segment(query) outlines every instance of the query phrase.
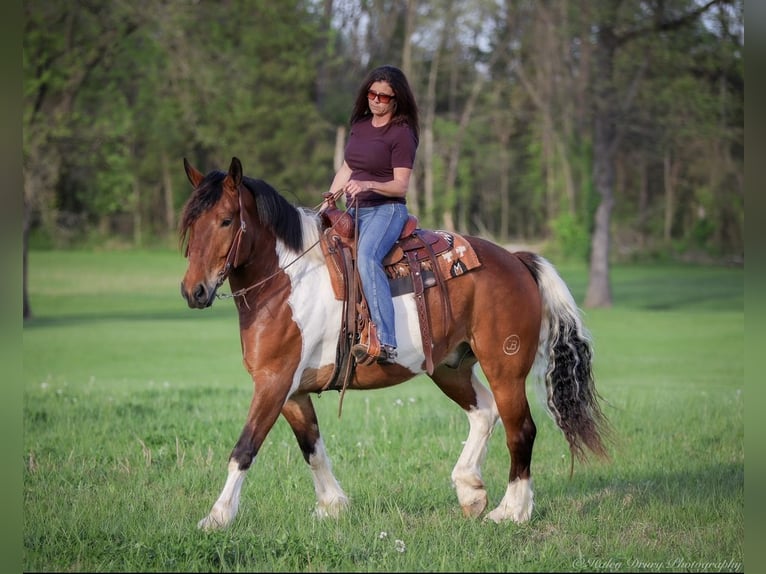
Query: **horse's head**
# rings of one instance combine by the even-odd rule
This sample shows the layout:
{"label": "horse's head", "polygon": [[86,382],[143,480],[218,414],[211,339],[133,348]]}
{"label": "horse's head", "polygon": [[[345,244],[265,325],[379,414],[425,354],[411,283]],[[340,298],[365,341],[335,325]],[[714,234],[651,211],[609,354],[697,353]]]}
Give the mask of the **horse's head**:
{"label": "horse's head", "polygon": [[[300,253],[303,248],[303,234],[302,219],[298,209],[287,201],[265,181],[244,176],[239,158],[233,157],[227,173],[216,170],[204,175],[184,160],[186,174],[194,189],[182,212],[179,228],[181,244],[185,244],[188,268],[181,284],[181,293],[191,308],[205,308],[211,306],[218,288],[229,276],[240,283],[247,282],[270,276],[279,266],[278,253]],[[246,266],[257,255],[259,264]]]}
{"label": "horse's head", "polygon": [[243,202],[247,200],[242,184],[243,179],[241,162],[234,157],[227,173],[215,170],[204,176],[184,159],[184,165],[187,176],[194,189],[184,208],[179,227],[181,242],[186,244],[187,270],[181,284],[181,293],[191,308],[205,308],[211,305],[218,288],[226,279],[230,271],[240,263],[241,251],[245,226]]}

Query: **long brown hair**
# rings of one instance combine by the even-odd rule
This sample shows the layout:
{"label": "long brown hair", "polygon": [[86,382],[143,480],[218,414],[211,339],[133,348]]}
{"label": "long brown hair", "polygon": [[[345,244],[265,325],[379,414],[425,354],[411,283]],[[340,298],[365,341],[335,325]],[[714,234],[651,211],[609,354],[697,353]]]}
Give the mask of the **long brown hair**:
{"label": "long brown hair", "polygon": [[405,74],[397,67],[389,65],[384,65],[370,71],[360,86],[355,101],[350,118],[350,126],[370,115],[367,93],[373,83],[380,81],[385,81],[390,85],[395,95],[393,115],[391,121],[393,123],[406,123],[413,130],[415,137],[419,140],[419,124],[417,104]]}

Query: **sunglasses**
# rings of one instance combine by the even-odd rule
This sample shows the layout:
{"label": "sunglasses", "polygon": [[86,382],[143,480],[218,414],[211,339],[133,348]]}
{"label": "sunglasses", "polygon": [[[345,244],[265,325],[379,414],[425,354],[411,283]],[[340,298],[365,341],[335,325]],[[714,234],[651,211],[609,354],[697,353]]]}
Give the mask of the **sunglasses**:
{"label": "sunglasses", "polygon": [[369,89],[367,93],[368,100],[373,101],[377,98],[380,102],[380,103],[385,105],[389,103],[389,102],[396,97],[395,95],[382,93]]}

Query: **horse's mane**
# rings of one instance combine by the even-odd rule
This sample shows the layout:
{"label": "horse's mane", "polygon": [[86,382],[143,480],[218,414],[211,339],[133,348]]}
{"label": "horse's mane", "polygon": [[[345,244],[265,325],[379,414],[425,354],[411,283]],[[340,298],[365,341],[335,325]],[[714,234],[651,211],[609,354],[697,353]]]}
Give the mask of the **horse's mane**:
{"label": "horse's mane", "polygon": [[[256,205],[256,216],[259,222],[272,230],[277,238],[293,251],[298,252],[303,248],[303,228],[299,209],[290,203],[265,181],[245,176],[242,180],[244,187],[253,194]],[[181,245],[185,243],[192,225],[204,213],[213,207],[221,198],[223,191],[222,183],[227,174],[221,171],[215,170],[206,175],[195,192],[187,201],[183,209],[179,225],[179,238]]]}

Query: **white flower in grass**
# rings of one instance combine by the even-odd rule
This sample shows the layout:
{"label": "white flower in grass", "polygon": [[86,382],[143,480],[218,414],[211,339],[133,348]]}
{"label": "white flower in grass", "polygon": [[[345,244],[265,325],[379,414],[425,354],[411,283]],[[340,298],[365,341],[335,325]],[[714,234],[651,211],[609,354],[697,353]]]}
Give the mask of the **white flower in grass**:
{"label": "white flower in grass", "polygon": [[403,402],[401,399],[397,399],[395,402],[395,405],[398,406],[403,406],[404,403]]}
{"label": "white flower in grass", "polygon": [[405,543],[401,540],[396,538],[395,543],[395,547],[396,551],[402,553],[406,551],[406,547]]}
{"label": "white flower in grass", "polygon": [[379,534],[378,538],[382,540],[383,539],[387,538],[388,535],[387,532],[383,531],[382,530]]}

